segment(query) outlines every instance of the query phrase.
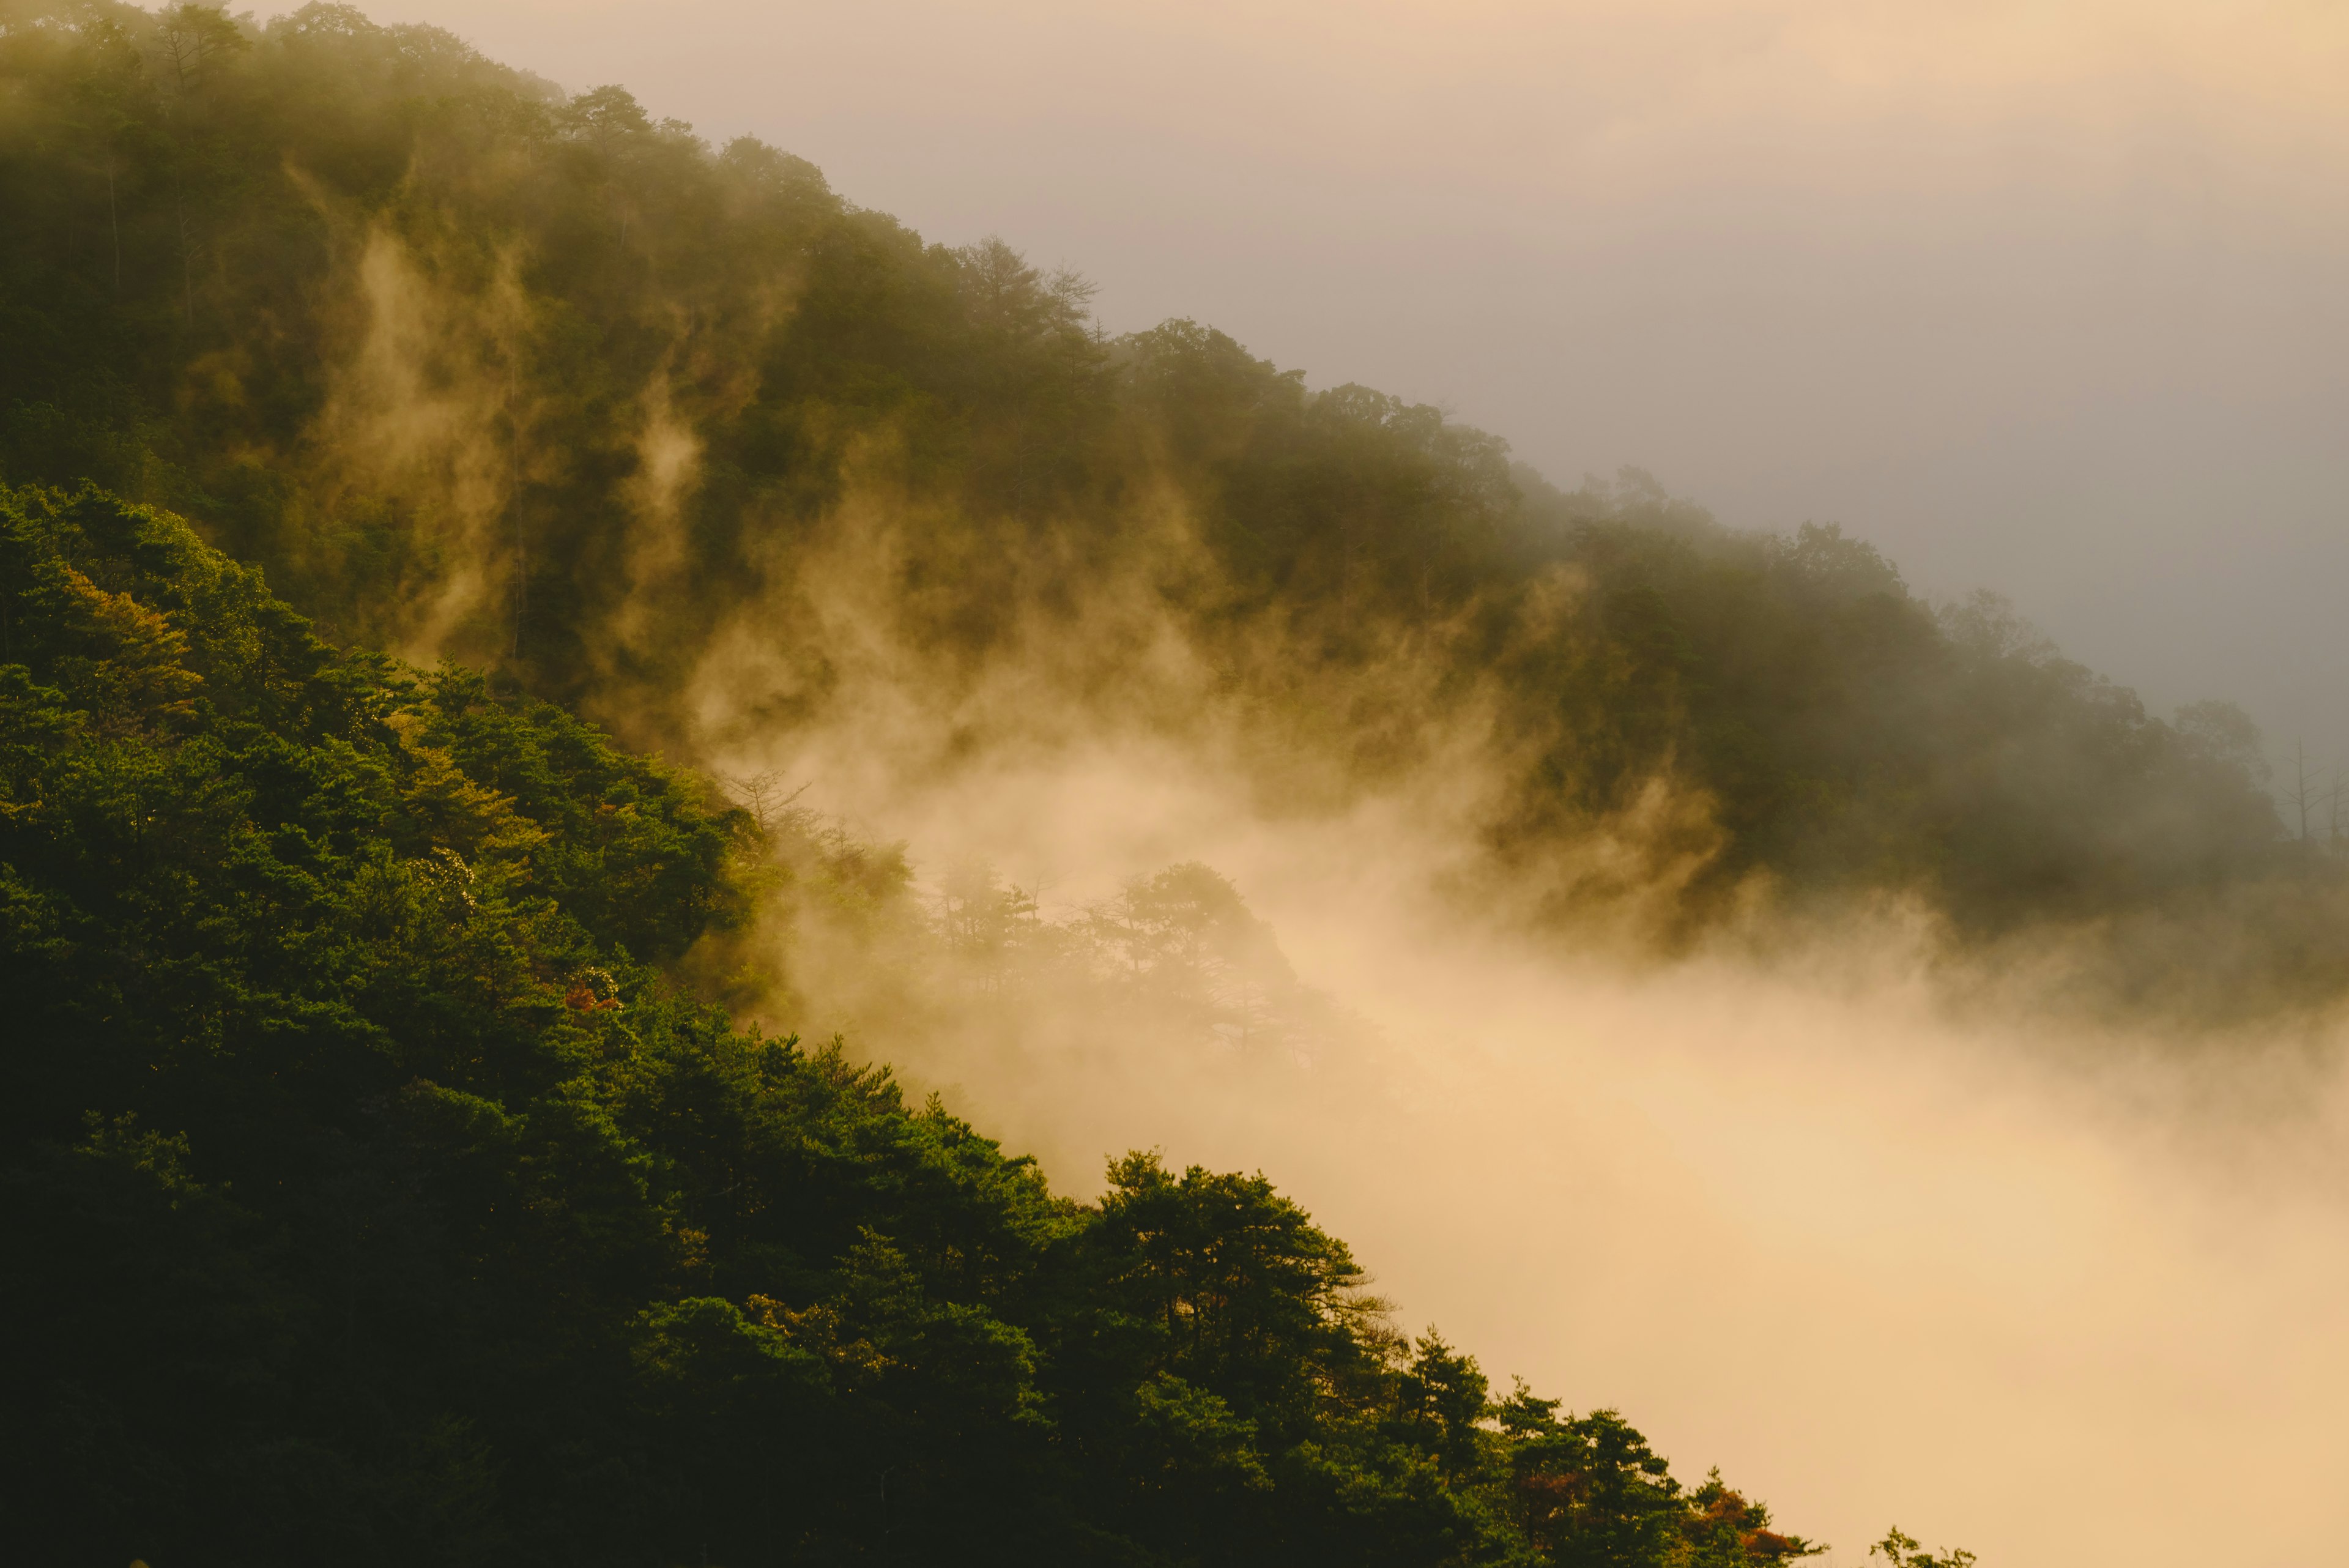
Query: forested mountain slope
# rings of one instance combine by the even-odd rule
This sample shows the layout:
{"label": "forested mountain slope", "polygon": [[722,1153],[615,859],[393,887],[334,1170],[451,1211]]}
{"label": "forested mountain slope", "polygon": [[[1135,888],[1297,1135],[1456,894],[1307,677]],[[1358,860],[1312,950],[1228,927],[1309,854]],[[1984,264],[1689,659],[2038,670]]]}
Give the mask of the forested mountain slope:
{"label": "forested mountain slope", "polygon": [[[715,150],[612,87],[570,96],[426,27],[378,27],[350,7],[315,5],[258,28],[202,7],[19,5],[0,34],[0,470],[18,483],[99,483],[181,512],[342,638],[487,666],[677,755],[713,756],[850,701],[858,642],[883,647],[965,753],[1011,720],[957,708],[993,665],[1055,648],[1051,707],[1180,729],[1210,710],[1250,727],[1253,765],[1342,796],[1423,764],[1473,719],[1487,881],[1540,919],[1587,919],[1636,889],[1650,938],[1677,943],[1761,892],[1792,908],[1888,892],[1918,896],[1973,940],[2059,926],[2104,935],[2110,988],[2235,1006],[2327,996],[2342,983],[2338,863],[2282,832],[2249,722],[2222,702],[2155,718],[2130,693],[2060,658],[1991,599],[1933,607],[1869,547],[1828,527],[1762,536],[1730,531],[1640,477],[1565,494],[1509,461],[1500,441],[1361,386],[1316,390],[1190,321],[1108,340],[1089,327],[1083,279],[1037,271],[999,242],[950,250],[836,195],[809,163],[745,138]],[[1571,847],[1601,829],[1636,839],[1634,857],[1599,876]],[[1154,658],[1172,640],[1194,673],[1170,685]]]}
{"label": "forested mountain slope", "polygon": [[[1720,1479],[1684,1486],[1619,1416],[1494,1390],[1464,1353],[1397,1332],[1345,1246],[1260,1179],[1119,1158],[1089,1204],[877,1068],[738,1024],[722,1004],[786,995],[750,934],[794,898],[912,921],[903,858],[732,803],[687,762],[714,764],[892,697],[910,757],[935,770],[1122,727],[1216,747],[1279,811],[1320,812],[1431,772],[1456,772],[1478,863],[1449,890],[1523,919],[1685,944],[1744,914],[1912,894],[1977,944],[2054,926],[2121,933],[2119,986],[2189,970],[2258,1003],[2327,997],[2340,983],[2333,864],[2281,832],[2241,715],[2214,703],[2164,720],[2035,640],[1992,600],[1927,606],[1871,548],[1830,528],[1742,535],[1636,476],[1560,493],[1484,434],[1362,387],[1315,389],[1192,321],[1110,340],[1088,322],[1088,286],[994,243],[949,250],[839,197],[807,162],[745,139],[714,150],[611,87],[571,96],[436,33],[318,5],[261,26],[214,9],[7,0],[0,16],[0,968],[11,1013],[0,1055],[0,1534],[44,1562],[1501,1563],[1734,1568],[1807,1552]],[[1139,880],[1092,926],[1052,927],[988,872],[945,880],[933,940],[963,967],[924,995],[944,1012],[966,978],[1127,968],[1160,1021],[1245,1043],[1312,1025],[1310,1002],[1228,882],[1189,865]],[[1185,985],[1176,950],[1235,983]]]}
{"label": "forested mountain slope", "polygon": [[1475,1363],[1435,1337],[1398,1338],[1346,1248],[1259,1179],[1119,1159],[1099,1204],[1073,1203],[936,1104],[908,1106],[886,1072],[732,1027],[664,976],[686,948],[741,917],[758,892],[761,829],[693,776],[626,754],[576,719],[451,666],[428,676],[372,654],[340,652],[175,518],[102,494],[20,490],[0,496],[0,977],[11,1014],[0,1059],[0,1531],[17,1557],[54,1564],[907,1563],[1756,1565],[1807,1550],[1716,1478],[1687,1488],[1616,1414],[1569,1415],[1523,1389],[1495,1400]]}

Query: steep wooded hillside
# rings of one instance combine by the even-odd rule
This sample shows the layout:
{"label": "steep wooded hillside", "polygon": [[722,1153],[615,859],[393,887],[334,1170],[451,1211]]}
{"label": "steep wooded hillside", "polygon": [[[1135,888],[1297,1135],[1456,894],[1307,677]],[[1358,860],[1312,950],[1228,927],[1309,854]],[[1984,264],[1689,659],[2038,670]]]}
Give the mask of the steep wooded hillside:
{"label": "steep wooded hillside", "polygon": [[337,649],[175,518],[99,493],[0,493],[0,976],[11,1013],[0,1055],[0,1529],[16,1555],[51,1564],[926,1563],[1751,1565],[1806,1551],[1716,1477],[1688,1488],[1614,1412],[1573,1416],[1522,1389],[1496,1400],[1475,1361],[1429,1334],[1397,1336],[1347,1248],[1260,1178],[1119,1158],[1098,1203],[1075,1203],[936,1103],[909,1106],[886,1071],[733,1026],[675,984],[672,961],[757,897],[763,835],[692,775],[626,754],[577,719],[453,666],[429,674]]}

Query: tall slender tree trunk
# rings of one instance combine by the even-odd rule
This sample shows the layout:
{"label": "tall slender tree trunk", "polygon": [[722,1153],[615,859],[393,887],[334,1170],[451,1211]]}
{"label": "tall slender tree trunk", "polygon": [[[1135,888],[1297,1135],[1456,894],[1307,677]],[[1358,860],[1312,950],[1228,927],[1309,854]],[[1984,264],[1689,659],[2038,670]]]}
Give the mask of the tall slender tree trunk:
{"label": "tall slender tree trunk", "polygon": [[189,223],[182,184],[175,192],[179,237],[182,258],[183,284],[183,324],[192,327],[192,269]]}
{"label": "tall slender tree trunk", "polygon": [[107,172],[109,194],[109,223],[112,238],[113,265],[113,292],[119,297],[120,291],[121,261],[119,220],[116,192],[116,174],[114,155],[109,151],[107,163]]}
{"label": "tall slender tree trunk", "polygon": [[519,504],[519,447],[518,371],[510,356],[508,411],[509,428],[509,485],[508,506],[512,516],[515,556],[514,610],[510,660],[519,666],[519,649],[527,599],[527,564],[523,516]]}

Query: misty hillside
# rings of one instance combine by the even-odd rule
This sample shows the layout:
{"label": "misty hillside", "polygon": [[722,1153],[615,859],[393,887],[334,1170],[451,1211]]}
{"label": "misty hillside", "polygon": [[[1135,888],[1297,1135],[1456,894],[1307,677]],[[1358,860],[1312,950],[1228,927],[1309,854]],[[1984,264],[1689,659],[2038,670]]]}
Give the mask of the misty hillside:
{"label": "misty hillside", "polygon": [[16,1349],[0,1376],[0,1531],[26,1559],[55,1564],[888,1563],[1765,1565],[1811,1551],[1714,1476],[1689,1487],[1612,1411],[1574,1416],[1523,1388],[1496,1399],[1478,1365],[1433,1334],[1400,1337],[1347,1249],[1259,1178],[1117,1159],[1099,1203],[1077,1204],[937,1105],[909,1106],[887,1072],[733,1026],[668,978],[689,947],[741,922],[759,895],[767,834],[695,776],[626,754],[577,719],[450,665],[432,674],[321,643],[304,621],[174,518],[104,495],[0,494],[0,966],[13,1020],[0,1060],[0,1331]]}
{"label": "misty hillside", "polygon": [[[1816,911],[1854,894],[1920,896],[1965,936],[1993,940],[2053,924],[2104,935],[2083,982],[2227,1009],[2330,993],[2342,983],[2338,865],[2324,846],[2285,835],[2249,721],[2215,701],[2165,718],[2056,652],[1992,598],[1929,605],[1870,547],[1832,527],[1739,534],[1636,474],[1565,493],[1509,460],[1501,441],[1363,387],[1317,389],[1188,320],[1112,339],[1091,327],[1082,277],[1037,269],[1002,242],[948,249],[833,192],[812,165],[746,138],[715,149],[611,87],[570,96],[427,27],[378,27],[349,7],[314,5],[258,29],[203,11],[18,5],[1,42],[0,196],[14,217],[1,264],[0,471],[17,483],[97,483],[181,512],[342,639],[478,664],[677,756],[717,757],[859,700],[876,660],[938,734],[936,765],[989,746],[1054,747],[1105,721],[1190,734],[1220,726],[1268,794],[1321,808],[1468,749],[1477,759],[1472,824],[1491,854],[1475,896],[1540,921],[1623,924],[1674,945],[1755,898]],[[979,698],[1004,662],[1049,667],[1050,699],[1009,713]]]}
{"label": "misty hillside", "polygon": [[[1756,1568],[1823,1552],[1719,1474],[1676,1473],[1624,1415],[1498,1381],[1372,1285],[1349,1247],[1264,1179],[1133,1153],[1048,1173],[877,1065],[951,1039],[957,1070],[1101,1084],[1331,1104],[1381,1041],[1301,980],[1236,883],[1197,861],[1146,867],[1070,913],[978,859],[928,867],[816,811],[877,778],[941,782],[1129,740],[1214,768],[1262,823],[1367,823],[1346,853],[1404,864],[1442,918],[1593,950],[1665,956],[1915,912],[1970,975],[2027,955],[2079,1000],[2211,1019],[2319,1003],[2343,989],[2344,877],[2329,837],[2282,821],[2250,721],[2215,700],[2163,717],[2046,644],[1993,595],[1929,604],[1869,545],[1832,526],[1735,531],[1636,470],[1561,490],[1485,434],[1364,387],[1315,388],[1195,321],[1104,336],[1086,281],[996,242],[945,248],[837,194],[807,161],[747,139],[715,149],[612,86],[572,95],[438,33],[318,4],[263,26],[207,7],[6,2],[0,9],[0,961],[12,1023],[0,1047],[0,1534],[47,1563],[1382,1564]],[[1894,1568],[1964,1568],[1894,1531],[1874,1551]]]}

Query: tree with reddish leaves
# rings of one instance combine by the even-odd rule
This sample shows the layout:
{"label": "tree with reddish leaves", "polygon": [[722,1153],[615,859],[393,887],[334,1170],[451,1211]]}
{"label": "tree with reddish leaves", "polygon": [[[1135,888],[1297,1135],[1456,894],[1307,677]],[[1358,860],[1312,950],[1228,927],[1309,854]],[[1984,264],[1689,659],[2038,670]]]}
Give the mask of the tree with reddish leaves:
{"label": "tree with reddish leaves", "polygon": [[1770,1530],[1768,1510],[1726,1487],[1716,1469],[1694,1490],[1683,1490],[1641,1434],[1611,1409],[1559,1419],[1557,1401],[1536,1397],[1521,1385],[1492,1411],[1506,1452],[1507,1506],[1512,1521],[1545,1563],[1575,1568],[1759,1568],[1817,1553],[1823,1545]]}
{"label": "tree with reddish leaves", "polygon": [[1750,1501],[1724,1483],[1717,1468],[1710,1471],[1706,1482],[1688,1494],[1689,1511],[1682,1526],[1690,1568],[1743,1568],[1749,1564],[1778,1564],[1825,1551],[1824,1545],[1769,1529],[1770,1513],[1764,1505]]}

